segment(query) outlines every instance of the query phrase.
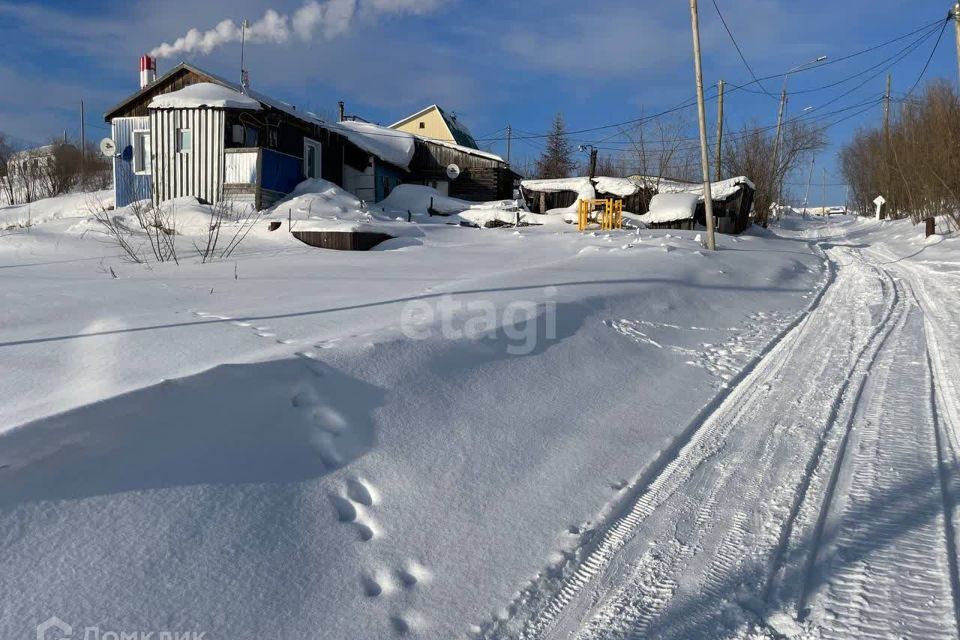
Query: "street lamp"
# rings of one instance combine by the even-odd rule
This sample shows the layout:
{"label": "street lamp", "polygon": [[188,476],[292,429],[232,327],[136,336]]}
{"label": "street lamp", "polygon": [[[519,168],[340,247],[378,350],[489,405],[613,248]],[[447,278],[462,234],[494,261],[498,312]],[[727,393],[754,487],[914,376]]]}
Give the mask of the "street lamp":
{"label": "street lamp", "polygon": [[[790,74],[819,64],[827,60],[829,56],[823,55],[814,59],[791,68],[784,75],[783,85],[779,107],[773,159],[773,169],[772,176],[777,185],[777,199],[778,203],[782,201],[782,193],[783,179],[778,175],[781,161],[781,137],[783,120],[786,112],[787,94],[787,84]],[[811,106],[803,111],[813,110]]]}

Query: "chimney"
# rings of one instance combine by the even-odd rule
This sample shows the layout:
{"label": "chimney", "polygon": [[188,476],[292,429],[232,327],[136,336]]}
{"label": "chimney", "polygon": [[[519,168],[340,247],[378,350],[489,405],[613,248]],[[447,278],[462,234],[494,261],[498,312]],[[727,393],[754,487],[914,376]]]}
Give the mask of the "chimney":
{"label": "chimney", "polygon": [[338,103],[339,121],[342,122],[345,120],[345,105],[343,101],[339,101]]}
{"label": "chimney", "polygon": [[143,55],[140,59],[140,88],[142,89],[153,83],[156,79],[156,59],[148,55]]}

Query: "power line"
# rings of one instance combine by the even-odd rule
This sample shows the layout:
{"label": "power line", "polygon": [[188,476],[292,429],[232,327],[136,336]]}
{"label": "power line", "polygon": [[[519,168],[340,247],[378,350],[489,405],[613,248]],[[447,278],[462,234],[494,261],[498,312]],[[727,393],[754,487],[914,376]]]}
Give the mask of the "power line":
{"label": "power line", "polygon": [[943,21],[943,25],[933,48],[930,53],[926,62],[917,79],[909,91],[906,93],[905,98],[909,98],[909,97],[917,87],[925,74],[942,39],[943,33],[945,32],[948,22],[952,19],[950,15]]}
{"label": "power line", "polygon": [[[798,70],[797,73],[809,71],[854,58],[884,47],[919,33],[928,31],[892,56],[884,60],[881,64],[895,58],[894,62],[882,69],[877,75],[898,63],[933,34],[933,26],[940,24],[943,19],[938,19],[919,28],[881,43],[826,62],[816,66]],[[566,132],[568,136],[640,124],[695,106],[695,98],[691,98],[663,111],[648,116],[627,120],[622,122]],[[746,90],[750,86],[756,84],[761,85],[762,81],[783,77],[783,72],[758,78],[741,85],[734,85],[729,91]],[[816,108],[821,108],[830,104],[860,88],[875,76],[870,76],[865,82],[858,85],[849,91]],[[527,138],[548,138],[550,133],[523,136]],[[871,70],[867,69],[847,79],[848,81]],[[706,100],[712,100],[717,96],[712,94]],[[523,138],[514,136],[515,140]]]}
{"label": "power line", "polygon": [[766,95],[773,99],[778,99],[768,91],[757,77],[753,69],[745,57],[737,41],[727,23],[718,5],[716,0],[713,0],[713,5],[720,20],[726,32],[734,46],[743,64],[746,68],[753,79]]}

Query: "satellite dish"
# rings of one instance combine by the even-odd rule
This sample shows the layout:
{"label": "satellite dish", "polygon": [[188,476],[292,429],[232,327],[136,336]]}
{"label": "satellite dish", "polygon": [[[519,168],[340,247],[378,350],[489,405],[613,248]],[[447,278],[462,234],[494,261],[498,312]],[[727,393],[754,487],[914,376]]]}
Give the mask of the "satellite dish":
{"label": "satellite dish", "polygon": [[451,180],[455,180],[460,176],[461,172],[460,167],[456,164],[450,164],[446,169],[446,173],[447,177]]}
{"label": "satellite dish", "polygon": [[101,153],[105,156],[109,158],[114,158],[116,154],[117,147],[115,142],[110,138],[104,138],[100,143],[100,147]]}

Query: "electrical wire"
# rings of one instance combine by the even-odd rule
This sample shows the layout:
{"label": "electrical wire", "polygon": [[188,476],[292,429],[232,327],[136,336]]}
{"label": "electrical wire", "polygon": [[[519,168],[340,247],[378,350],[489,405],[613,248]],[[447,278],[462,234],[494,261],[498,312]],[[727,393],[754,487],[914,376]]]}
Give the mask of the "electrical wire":
{"label": "electrical wire", "polygon": [[778,99],[766,89],[758,78],[753,69],[747,60],[726,21],[718,5],[717,0],[713,0],[713,5],[720,20],[726,32],[734,46],[743,64],[746,68],[753,79],[761,89],[764,94],[775,100]]}

